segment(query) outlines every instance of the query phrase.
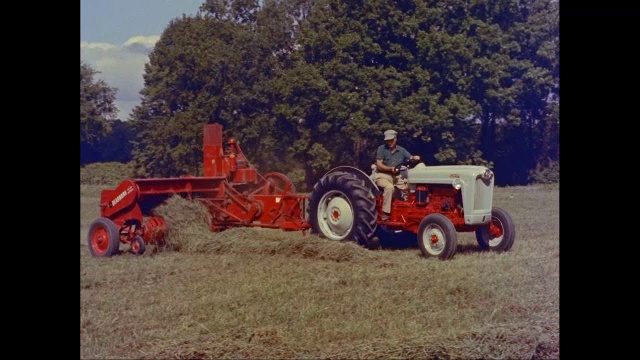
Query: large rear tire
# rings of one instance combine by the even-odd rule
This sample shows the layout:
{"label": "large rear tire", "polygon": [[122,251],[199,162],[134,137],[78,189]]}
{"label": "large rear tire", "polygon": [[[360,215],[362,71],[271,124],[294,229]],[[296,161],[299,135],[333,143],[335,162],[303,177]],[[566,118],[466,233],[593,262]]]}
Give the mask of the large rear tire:
{"label": "large rear tire", "polygon": [[452,222],[445,216],[438,213],[427,215],[420,223],[417,235],[418,246],[425,257],[437,257],[441,260],[447,260],[453,257],[457,248],[457,232]]}
{"label": "large rear tire", "polygon": [[337,241],[346,240],[352,240],[366,248],[373,248],[378,246],[373,236],[376,229],[376,218],[377,212],[375,198],[364,182],[352,173],[338,171],[327,174],[314,185],[309,202],[309,216],[312,227],[312,232],[317,233],[326,238]]}
{"label": "large rear tire", "polygon": [[487,225],[476,228],[476,238],[480,248],[484,250],[490,250],[498,252],[508,251],[513,245],[515,238],[515,228],[512,220],[509,214],[505,210],[493,206],[491,222]]}
{"label": "large rear tire", "polygon": [[113,221],[107,218],[102,217],[95,220],[90,227],[88,234],[88,244],[91,254],[96,257],[109,257],[118,253],[120,243],[119,234],[119,230]]}

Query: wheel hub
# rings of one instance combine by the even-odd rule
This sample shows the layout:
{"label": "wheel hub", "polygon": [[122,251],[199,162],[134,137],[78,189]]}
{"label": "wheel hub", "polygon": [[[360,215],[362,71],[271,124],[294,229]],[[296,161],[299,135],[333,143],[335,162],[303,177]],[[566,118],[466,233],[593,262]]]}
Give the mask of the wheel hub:
{"label": "wheel hub", "polygon": [[436,244],[439,240],[437,235],[433,234],[432,233],[431,240],[432,244]]}
{"label": "wheel hub", "polygon": [[106,250],[108,245],[108,237],[105,230],[103,229],[97,229],[94,233],[92,237],[92,243],[95,250],[103,254]]}
{"label": "wheel hub", "polygon": [[424,240],[425,238],[424,244],[427,251],[433,255],[439,255],[444,249],[444,235],[440,229],[434,226],[426,230],[424,234]]}
{"label": "wheel hub", "polygon": [[319,203],[318,216],[318,224],[323,234],[327,237],[333,240],[341,240],[347,237],[353,226],[354,222],[354,216],[352,207],[349,201],[343,193],[339,191],[332,191],[325,194],[321,199]]}
{"label": "wheel hub", "polygon": [[329,201],[327,208],[328,215],[328,224],[333,233],[340,235],[345,235],[351,227],[353,223],[353,216],[350,210],[349,203],[344,199],[340,197],[335,197]]}
{"label": "wheel hub", "polygon": [[502,227],[499,221],[497,220],[493,220],[490,224],[489,230],[490,234],[493,238],[498,238],[502,236]]}
{"label": "wheel hub", "polygon": [[336,208],[334,209],[333,209],[331,214],[331,218],[333,222],[338,222],[340,217],[340,210]]}

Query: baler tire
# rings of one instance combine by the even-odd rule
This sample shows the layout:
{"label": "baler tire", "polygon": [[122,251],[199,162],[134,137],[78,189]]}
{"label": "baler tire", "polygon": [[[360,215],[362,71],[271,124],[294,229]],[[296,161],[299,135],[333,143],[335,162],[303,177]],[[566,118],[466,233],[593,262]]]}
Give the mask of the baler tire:
{"label": "baler tire", "polygon": [[140,236],[136,236],[132,239],[131,239],[129,252],[132,254],[136,255],[140,255],[144,254],[146,247],[144,239]]}
{"label": "baler tire", "polygon": [[119,230],[113,221],[107,218],[100,217],[91,224],[88,234],[88,246],[93,257],[109,257],[118,253],[120,243],[119,234]]}
{"label": "baler tire", "polygon": [[428,258],[436,256],[441,260],[447,260],[453,257],[457,249],[457,232],[451,220],[444,215],[438,213],[434,213],[423,218],[419,226],[417,237],[418,245],[423,255]]}
{"label": "baler tire", "polygon": [[515,238],[515,227],[511,217],[506,211],[498,207],[492,207],[492,216],[490,224],[481,226],[476,229],[476,238],[480,248],[483,250],[489,250],[499,252],[504,252],[509,250],[513,245]]}
{"label": "baler tire", "polygon": [[310,195],[308,211],[312,232],[329,239],[338,241],[347,240],[353,240],[361,246],[370,249],[379,247],[378,242],[374,240],[374,235],[377,225],[376,220],[377,212],[375,198],[363,180],[348,172],[335,171],[321,178],[314,186]]}

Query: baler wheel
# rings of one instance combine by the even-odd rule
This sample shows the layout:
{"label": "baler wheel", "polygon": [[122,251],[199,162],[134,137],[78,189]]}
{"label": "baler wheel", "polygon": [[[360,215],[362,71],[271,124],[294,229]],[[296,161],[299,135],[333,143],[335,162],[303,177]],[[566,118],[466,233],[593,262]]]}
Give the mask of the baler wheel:
{"label": "baler wheel", "polygon": [[146,246],[145,245],[144,239],[140,236],[136,236],[131,240],[130,245],[130,253],[137,255],[142,255],[145,251]]}
{"label": "baler wheel", "polygon": [[500,252],[509,250],[512,246],[515,239],[515,228],[512,220],[509,214],[505,210],[493,206],[491,222],[487,225],[476,228],[476,238],[480,248],[484,250],[490,250]]}
{"label": "baler wheel", "polygon": [[425,257],[437,257],[441,260],[447,260],[453,257],[457,248],[457,235],[455,227],[449,218],[439,213],[434,213],[424,217],[420,224],[417,235],[418,246]]}
{"label": "baler wheel", "polygon": [[119,229],[111,219],[101,217],[95,220],[90,227],[88,234],[88,245],[92,256],[101,257],[109,257],[118,253],[120,244],[119,233]]}

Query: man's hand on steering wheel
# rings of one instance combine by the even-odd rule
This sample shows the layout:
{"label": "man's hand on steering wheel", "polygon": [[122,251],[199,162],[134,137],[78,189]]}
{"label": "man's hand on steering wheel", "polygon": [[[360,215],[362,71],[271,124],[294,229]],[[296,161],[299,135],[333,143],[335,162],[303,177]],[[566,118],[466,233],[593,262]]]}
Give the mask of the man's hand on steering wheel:
{"label": "man's hand on steering wheel", "polygon": [[412,165],[414,166],[420,162],[421,162],[420,157],[421,156],[416,155],[414,156],[413,156],[407,160],[395,166],[392,171],[394,175],[399,173],[402,166],[407,166],[408,168],[411,164]]}

